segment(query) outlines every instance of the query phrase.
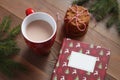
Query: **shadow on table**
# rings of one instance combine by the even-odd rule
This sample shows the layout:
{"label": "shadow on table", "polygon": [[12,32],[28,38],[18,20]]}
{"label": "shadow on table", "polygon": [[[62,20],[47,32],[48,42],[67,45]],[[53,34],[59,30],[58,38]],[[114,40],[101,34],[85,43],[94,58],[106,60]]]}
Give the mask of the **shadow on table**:
{"label": "shadow on table", "polygon": [[60,48],[60,44],[59,44],[56,42],[55,42],[51,49],[49,54],[47,55],[38,55],[36,54],[31,50],[29,48],[23,53],[26,53],[21,56],[31,64],[43,71],[49,74],[51,74],[53,70],[55,64],[58,57],[59,52]]}

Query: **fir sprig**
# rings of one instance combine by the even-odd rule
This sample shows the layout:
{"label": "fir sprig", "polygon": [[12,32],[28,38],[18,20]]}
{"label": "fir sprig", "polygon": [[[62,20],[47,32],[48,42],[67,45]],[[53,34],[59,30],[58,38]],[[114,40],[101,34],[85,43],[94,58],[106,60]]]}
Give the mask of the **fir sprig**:
{"label": "fir sprig", "polygon": [[5,16],[2,21],[0,25],[0,72],[1,72],[6,75],[6,76],[11,77],[16,74],[14,72],[17,70],[24,71],[26,70],[25,67],[21,64],[17,62],[15,62],[15,61],[11,59],[11,55],[12,56],[18,53],[20,49],[21,48],[18,48],[17,44],[14,39],[15,39],[15,37],[19,34],[20,30],[20,25],[17,26],[11,29],[10,27],[11,25],[12,20],[11,20],[10,16]]}
{"label": "fir sprig", "polygon": [[120,1],[118,0],[92,0],[95,2],[90,3],[90,0],[76,0],[72,2],[74,3],[72,4],[82,5],[86,3],[87,1],[89,5],[90,5],[89,10],[94,16],[97,21],[100,21],[104,19],[104,17],[105,19],[108,14],[110,18],[109,19],[107,23],[106,24],[107,28],[110,28],[114,23],[117,27],[117,29],[120,34]]}

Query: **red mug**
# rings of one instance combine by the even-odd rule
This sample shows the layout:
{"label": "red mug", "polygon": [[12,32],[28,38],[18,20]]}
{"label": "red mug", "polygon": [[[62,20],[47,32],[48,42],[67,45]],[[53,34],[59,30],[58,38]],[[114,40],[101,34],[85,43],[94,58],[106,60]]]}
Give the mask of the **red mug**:
{"label": "red mug", "polygon": [[[40,54],[44,54],[49,53],[50,50],[55,40],[57,28],[56,22],[53,17],[48,14],[44,12],[34,12],[33,9],[30,8],[26,10],[26,15],[27,15],[24,19],[21,26],[21,31],[25,41],[29,48],[30,47],[35,53]],[[51,26],[53,30],[53,32],[51,36],[47,39],[42,41],[34,41],[28,38],[26,33],[26,29],[29,23],[32,23],[30,22],[34,21],[37,20],[42,20],[48,22]]]}

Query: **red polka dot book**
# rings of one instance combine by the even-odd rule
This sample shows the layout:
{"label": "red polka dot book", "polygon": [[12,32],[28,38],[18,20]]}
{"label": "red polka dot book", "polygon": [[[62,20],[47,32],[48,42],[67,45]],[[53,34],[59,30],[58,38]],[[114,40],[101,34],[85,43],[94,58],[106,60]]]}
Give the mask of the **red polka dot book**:
{"label": "red polka dot book", "polygon": [[51,79],[52,80],[104,80],[105,78],[106,72],[108,65],[110,54],[110,50],[106,49],[107,48],[103,48],[100,46],[96,46],[92,44],[88,44],[75,40],[70,39],[68,38],[64,38],[63,42],[58,59],[55,65],[55,67],[52,74]]}

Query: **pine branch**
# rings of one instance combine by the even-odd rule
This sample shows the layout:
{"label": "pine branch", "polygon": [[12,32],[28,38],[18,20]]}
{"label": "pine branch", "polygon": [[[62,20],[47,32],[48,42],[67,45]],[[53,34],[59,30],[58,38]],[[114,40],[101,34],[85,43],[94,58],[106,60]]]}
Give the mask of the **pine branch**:
{"label": "pine branch", "polygon": [[19,71],[23,71],[27,69],[22,65],[20,63],[16,62],[15,61],[11,59],[11,55],[12,56],[16,54],[20,51],[20,47],[19,49],[18,47],[14,39],[15,39],[15,37],[19,34],[20,30],[20,25],[19,25],[15,27],[11,29],[13,30],[10,30],[11,22],[11,21],[10,17],[6,16],[3,18],[1,25],[0,23],[0,34],[1,32],[0,37],[0,71],[4,74],[9,77],[14,77],[12,76],[16,73],[14,71],[18,70]]}
{"label": "pine branch", "polygon": [[[95,17],[97,21],[100,21],[104,19],[106,15],[108,15],[114,7],[115,6],[117,5],[115,4],[114,0],[98,0],[94,3],[96,4],[93,4],[91,8],[89,10]],[[111,5],[112,3],[112,7]]]}

